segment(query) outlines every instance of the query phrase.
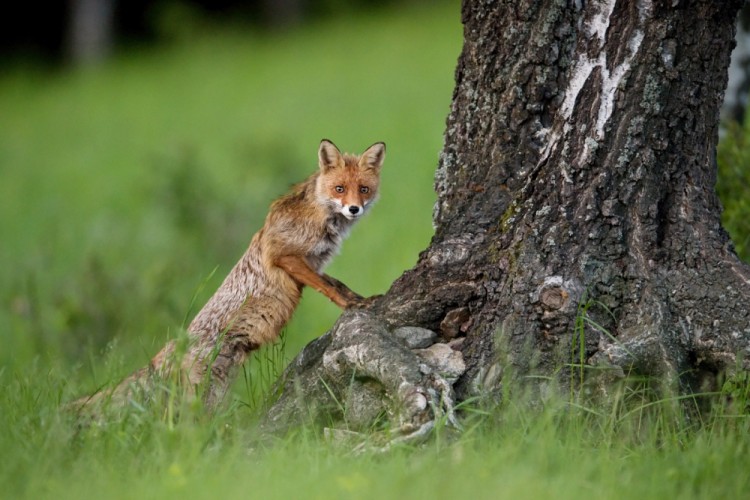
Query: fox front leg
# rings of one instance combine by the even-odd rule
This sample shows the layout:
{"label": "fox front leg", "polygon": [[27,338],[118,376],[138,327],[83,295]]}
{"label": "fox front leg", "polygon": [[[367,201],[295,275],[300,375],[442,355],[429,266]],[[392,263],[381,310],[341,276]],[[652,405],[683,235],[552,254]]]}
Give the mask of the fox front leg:
{"label": "fox front leg", "polygon": [[276,258],[275,265],[285,271],[297,282],[311,287],[324,295],[341,308],[346,308],[354,305],[363,299],[339,281],[327,275],[321,275],[314,271],[302,257],[291,255]]}
{"label": "fox front leg", "polygon": [[348,307],[355,305],[365,300],[362,296],[353,291],[346,285],[342,282],[326,274],[323,274],[322,277],[332,287],[336,289],[338,293],[348,301]]}

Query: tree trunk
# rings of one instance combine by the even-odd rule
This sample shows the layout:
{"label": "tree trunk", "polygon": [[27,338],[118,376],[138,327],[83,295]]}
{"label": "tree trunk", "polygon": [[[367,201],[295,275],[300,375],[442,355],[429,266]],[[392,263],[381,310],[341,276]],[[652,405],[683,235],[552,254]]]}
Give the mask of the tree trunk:
{"label": "tree trunk", "polygon": [[[441,412],[450,411],[452,399],[494,393],[508,378],[534,374],[554,377],[561,384],[573,383],[568,366],[605,368],[601,383],[626,374],[657,376],[688,392],[723,370],[750,367],[750,269],[737,258],[719,220],[721,207],[714,191],[718,121],[740,1],[592,1],[530,0],[520,2],[466,0],[461,8],[465,41],[456,72],[456,84],[436,179],[435,236],[415,266],[363,309],[346,311],[331,331],[305,348],[285,372],[281,396],[268,413],[267,426],[278,427],[310,416],[343,417],[351,428],[368,428],[383,412],[406,433],[421,434]],[[440,333],[437,345],[424,330],[402,327],[420,327]],[[581,330],[581,317],[583,308],[589,319]]]}
{"label": "tree trunk", "polygon": [[300,24],[304,17],[305,11],[305,5],[303,0],[264,0],[260,3],[265,24],[274,28],[287,28]]}
{"label": "tree trunk", "polygon": [[102,62],[110,53],[113,45],[114,31],[115,0],[69,0],[70,15],[68,33],[68,53],[74,63],[84,65]]}

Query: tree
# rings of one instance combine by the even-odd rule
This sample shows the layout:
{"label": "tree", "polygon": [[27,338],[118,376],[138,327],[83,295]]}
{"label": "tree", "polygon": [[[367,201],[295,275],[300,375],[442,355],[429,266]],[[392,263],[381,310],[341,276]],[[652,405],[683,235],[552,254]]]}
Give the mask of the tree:
{"label": "tree", "polygon": [[76,64],[88,64],[100,62],[105,59],[111,50],[113,42],[114,26],[115,0],[69,0],[70,18],[68,29],[68,51],[71,58]]}
{"label": "tree", "polygon": [[[750,269],[738,259],[720,222],[720,204],[714,192],[718,117],[726,82],[736,14],[742,2],[640,0],[487,2],[468,0],[463,2],[464,45],[456,72],[456,85],[436,178],[435,235],[416,265],[364,308],[345,312],[331,331],[307,346],[284,373],[282,395],[269,411],[267,424],[274,428],[310,415],[340,415],[353,427],[366,427],[385,411],[406,434],[421,435],[441,411],[450,411],[454,393],[459,399],[496,392],[509,378],[533,374],[556,377],[561,384],[575,383],[566,367],[573,360],[596,371],[600,386],[626,374],[657,376],[685,392],[714,381],[721,371],[750,368]],[[409,326],[436,331],[452,348],[409,349],[429,345],[429,333]]]}
{"label": "tree", "polygon": [[[331,331],[309,344],[288,367],[279,383],[280,397],[269,409],[265,425],[275,429],[310,417],[345,418],[349,428],[368,428],[385,414],[407,439],[425,434],[442,414],[452,419],[455,400],[496,393],[512,378],[538,374],[563,385],[576,383],[590,371],[599,387],[628,374],[660,377],[684,392],[714,381],[721,371],[750,367],[743,355],[750,352],[750,269],[737,258],[719,221],[720,205],[714,191],[718,119],[733,41],[734,21],[741,2],[685,1],[664,2],[528,0],[523,3],[463,1],[464,44],[456,72],[456,84],[436,179],[435,235],[414,268],[403,274],[384,294],[344,313]],[[575,377],[563,368],[577,364]]]}

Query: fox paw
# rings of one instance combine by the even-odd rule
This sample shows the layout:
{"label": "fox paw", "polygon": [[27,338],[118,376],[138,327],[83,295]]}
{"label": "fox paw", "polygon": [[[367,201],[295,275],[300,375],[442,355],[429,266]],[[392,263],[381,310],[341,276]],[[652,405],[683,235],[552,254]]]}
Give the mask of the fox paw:
{"label": "fox paw", "polygon": [[366,309],[379,298],[383,295],[375,295],[368,297],[362,297],[355,293],[356,297],[351,300],[347,306],[347,308],[358,309]]}

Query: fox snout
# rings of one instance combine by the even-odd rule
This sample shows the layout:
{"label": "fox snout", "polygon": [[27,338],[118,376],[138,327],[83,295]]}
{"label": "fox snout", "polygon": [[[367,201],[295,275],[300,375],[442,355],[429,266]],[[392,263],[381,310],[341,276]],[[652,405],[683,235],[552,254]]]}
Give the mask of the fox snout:
{"label": "fox snout", "polygon": [[344,216],[350,219],[359,218],[364,212],[364,207],[354,204],[349,205],[343,205],[341,211]]}

